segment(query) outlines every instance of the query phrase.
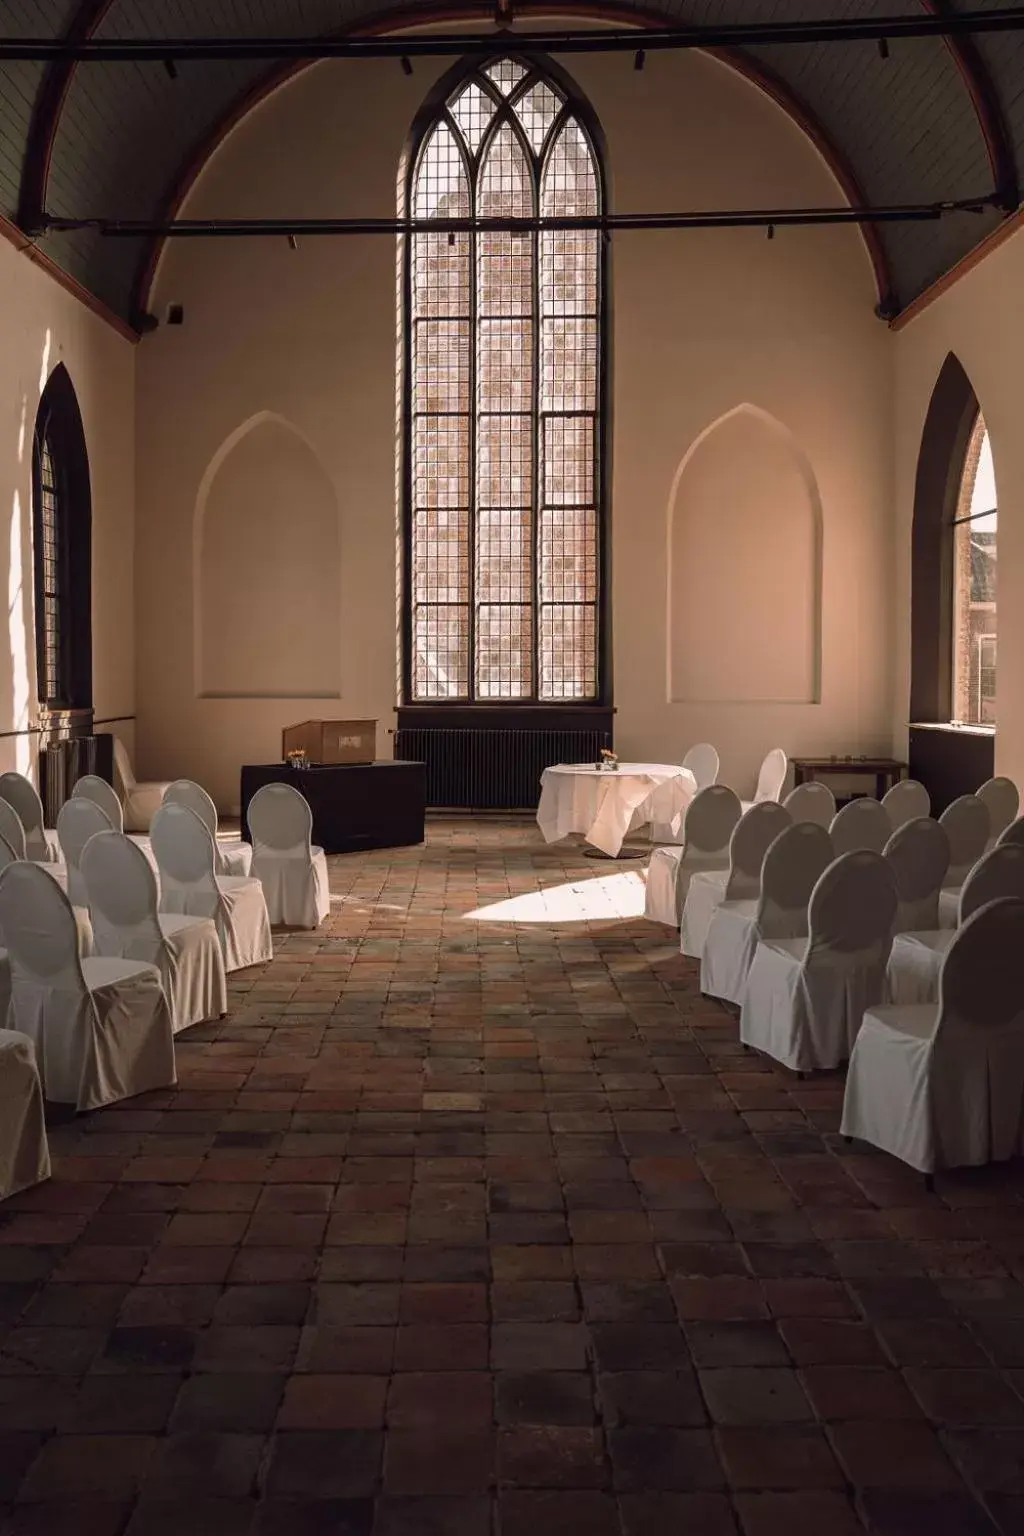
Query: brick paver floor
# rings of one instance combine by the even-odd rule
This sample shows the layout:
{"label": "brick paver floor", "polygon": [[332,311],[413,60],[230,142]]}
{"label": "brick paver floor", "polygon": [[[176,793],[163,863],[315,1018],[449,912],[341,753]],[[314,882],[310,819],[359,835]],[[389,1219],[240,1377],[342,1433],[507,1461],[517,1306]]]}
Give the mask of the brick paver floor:
{"label": "brick paver floor", "polygon": [[939,1178],[935,1196],[898,1164],[838,1139],[839,1077],[800,1081],[741,1051],[734,1018],[698,994],[696,967],[680,958],[672,935],[640,918],[638,865],[597,863],[571,848],[545,849],[529,821],[434,821],[425,847],[332,860],[333,916],[319,934],[282,937],[271,966],[233,979],[230,1017],[179,1040],[179,1086],[54,1129],[55,1178],[0,1210],[0,1530],[7,1536],[684,1536],[849,1536],[963,1536],[1024,1531],[1024,1176],[1020,1165]]}

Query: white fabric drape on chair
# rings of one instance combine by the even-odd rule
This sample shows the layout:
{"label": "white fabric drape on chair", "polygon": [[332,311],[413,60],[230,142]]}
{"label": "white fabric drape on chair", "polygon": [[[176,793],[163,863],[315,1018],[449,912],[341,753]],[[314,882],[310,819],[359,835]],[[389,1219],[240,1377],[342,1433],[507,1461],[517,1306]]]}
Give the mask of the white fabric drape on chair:
{"label": "white fabric drape on chair", "polygon": [[25,856],[34,862],[56,862],[59,858],[56,835],[45,830],[42,803],[34,784],[25,776],[16,772],[6,772],[0,775],[0,798],[8,802],[17,814],[24,829],[26,849]]}
{"label": "white fabric drape on chair", "polygon": [[938,987],[939,1003],[873,1007],[865,1013],[848,1068],[841,1134],[869,1142],[921,1172],[1008,1159],[1024,1152],[1024,900],[1005,899],[983,905],[958,929],[943,960]]}
{"label": "white fabric drape on chair", "polygon": [[736,824],[730,839],[729,866],[726,871],[696,872],[691,876],[685,898],[680,927],[680,947],[683,954],[701,959],[714,909],[724,900],[733,901],[755,899],[760,891],[761,866],[768,848],[781,831],[792,824],[789,814],[779,803],[768,800],[751,807]]}
{"label": "white fabric drape on chair", "polygon": [[718,750],[710,743],[703,742],[696,744],[689,748],[682,760],[682,767],[692,774],[698,791],[713,786],[717,783],[720,767],[720,760]]}
{"label": "white fabric drape on chair", "polygon": [[789,792],[782,803],[789,812],[794,823],[809,822],[817,824],[827,830],[836,814],[835,796],[827,785],[813,780],[797,786]]}
{"label": "white fabric drape on chair", "polygon": [[985,851],[990,837],[990,816],[986,805],[974,795],[964,795],[953,801],[938,819],[948,835],[950,850],[950,863],[943,889],[939,899],[939,927],[950,928],[956,927],[960,890],[969,872]]}
{"label": "white fabric drape on chair", "polygon": [[270,919],[259,879],[218,876],[215,872],[215,855],[212,836],[200,818],[189,808],[171,803],[162,805],[153,818],[150,835],[160,871],[162,912],[214,919],[228,973],[270,960],[273,956]]}
{"label": "white fabric drape on chair", "polygon": [[109,817],[97,802],[91,799],[72,797],[62,806],[57,818],[57,830],[67,874],[66,891],[73,906],[88,908],[88,898],[81,870],[81,858],[87,842],[96,834],[114,830]]}
{"label": "white fabric drape on chair", "polygon": [[212,919],[158,913],[157,881],[151,866],[139,847],[123,834],[111,831],[93,836],[82,854],[82,873],[89,898],[96,954],[153,964],[160,973],[176,1033],[202,1021],[221,1017],[227,1012],[227,991],[224,961],[216,928]]}
{"label": "white fabric drape on chair", "polygon": [[977,796],[989,811],[989,846],[993,845],[1016,818],[1019,812],[1020,800],[1019,792],[1014,782],[1006,776],[994,776],[978,787]]}
{"label": "white fabric drape on chair", "polygon": [[253,843],[253,871],[262,884],[272,924],[309,929],[316,929],[330,913],[330,896],[327,864],[323,849],[311,845],[312,815],[308,803],[297,789],[287,784],[267,784],[260,788],[249,803],[248,821]]}
{"label": "white fabric drape on chair", "polygon": [[653,850],[646,875],[645,916],[678,928],[690,878],[698,870],[726,872],[728,868],[730,839],[741,814],[739,798],[725,785],[713,785],[697,793],[686,810],[683,831],[683,842],[677,846],[663,846]]}
{"label": "white fabric drape on chair", "polygon": [[77,780],[72,791],[72,797],[90,800],[101,808],[107,816],[113,830],[120,832],[124,831],[124,817],[122,804],[116,792],[111,785],[97,775],[84,775]]}
{"label": "white fabric drape on chair", "polygon": [[32,1039],[22,1033],[0,1027],[0,1200],[49,1178],[51,1169],[44,1117],[43,1097]]}
{"label": "white fabric drape on chair", "polygon": [[892,826],[888,815],[879,802],[866,796],[851,801],[838,811],[829,828],[837,856],[846,853],[865,850],[881,854],[892,834]]}
{"label": "white fabric drape on chair", "polygon": [[890,838],[882,851],[895,876],[899,904],[893,931],[897,935],[908,931],[938,928],[939,895],[949,865],[949,843],[944,828],[936,821],[924,817],[905,822]]}
{"label": "white fabric drape on chair", "polygon": [[218,815],[215,803],[203,787],[191,780],[179,779],[168,785],[163,802],[183,805],[195,812],[207,827],[214,841],[217,875],[248,876],[252,870],[253,850],[251,845],[238,837],[220,839],[218,833]]}
{"label": "white fabric drape on chair", "polygon": [[925,786],[915,780],[907,778],[896,783],[886,792],[881,801],[881,805],[888,815],[892,831],[897,831],[910,821],[929,817],[931,810],[930,796]]}
{"label": "white fabric drape on chair", "polygon": [[171,1018],[158,971],[153,966],[106,958],[80,959],[74,915],[65,894],[43,869],[19,860],[0,873],[0,926],[11,962],[11,1025],[32,1039],[46,1098],[87,1110],[176,1082]]}
{"label": "white fabric drape on chair", "polygon": [[754,805],[766,801],[780,801],[788,770],[788,759],[784,749],[776,748],[768,752],[762,762],[758,775],[753,800],[741,802],[744,813]]}
{"label": "white fabric drape on chair", "polygon": [[141,782],[136,780],[127,751],[119,737],[113,737],[113,750],[116,776],[120,779],[123,793],[123,829],[129,833],[144,833],[149,832],[152,818],[161,805],[168,783],[155,781]]}

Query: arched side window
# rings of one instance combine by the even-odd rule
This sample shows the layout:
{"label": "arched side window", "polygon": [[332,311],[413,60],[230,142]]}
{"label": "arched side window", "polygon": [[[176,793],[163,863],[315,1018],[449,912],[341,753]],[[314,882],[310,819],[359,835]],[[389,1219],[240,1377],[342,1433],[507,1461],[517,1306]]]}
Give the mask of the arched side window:
{"label": "arched side window", "polygon": [[38,703],[48,711],[92,708],[91,617],[91,499],[88,464],[83,427],[75,393],[66,369],[61,364],[50,377],[38,409],[33,442],[33,535]]}
{"label": "arched side window", "polygon": [[[416,226],[407,237],[403,340],[405,363],[405,701],[412,703],[596,702],[603,697],[602,626],[604,256],[598,228],[540,228],[514,221],[599,217],[603,207],[602,172],[585,114],[560,80],[531,61],[501,56],[466,73],[419,126],[410,161],[406,207]],[[423,230],[423,221],[464,220],[462,229]]]}
{"label": "arched side window", "polygon": [[952,721],[957,724],[996,725],[996,640],[997,502],[991,442],[980,412],[972,429],[964,459],[957,504],[951,530],[953,544],[952,567]]}

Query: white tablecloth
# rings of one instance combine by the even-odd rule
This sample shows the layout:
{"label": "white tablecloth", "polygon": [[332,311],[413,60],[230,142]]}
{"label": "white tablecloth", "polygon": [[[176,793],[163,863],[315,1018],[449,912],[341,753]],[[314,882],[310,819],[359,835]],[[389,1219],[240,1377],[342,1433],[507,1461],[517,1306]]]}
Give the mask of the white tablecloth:
{"label": "white tablecloth", "polygon": [[617,855],[628,832],[646,823],[652,823],[654,841],[677,841],[681,835],[685,811],[697,788],[693,773],[679,766],[647,763],[621,763],[617,771],[600,770],[588,764],[561,764],[545,769],[541,777],[541,794],[536,819],[546,842],[554,842],[574,833],[582,834],[588,843],[612,857]]}

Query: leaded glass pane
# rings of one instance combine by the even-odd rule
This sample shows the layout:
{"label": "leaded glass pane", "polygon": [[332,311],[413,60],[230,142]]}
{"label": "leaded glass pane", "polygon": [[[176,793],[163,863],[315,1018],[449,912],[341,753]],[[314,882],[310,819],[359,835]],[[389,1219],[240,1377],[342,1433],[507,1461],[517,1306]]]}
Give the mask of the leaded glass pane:
{"label": "leaded glass pane", "polygon": [[540,611],[539,655],[540,659],[540,697],[549,700],[581,700],[594,697],[597,686],[597,616],[595,606],[543,606]]}
{"label": "leaded glass pane", "polygon": [[470,407],[470,322],[422,319],[415,322],[414,391],[417,411],[426,413],[467,412]]}
{"label": "leaded glass pane", "polygon": [[529,319],[503,319],[481,318],[478,327],[478,407],[483,412],[528,412],[533,409],[533,325]]}
{"label": "leaded glass pane", "polygon": [[469,189],[464,163],[452,131],[448,124],[442,121],[430,134],[420,155],[416,174],[413,207],[414,216],[419,219],[468,217],[470,213]]}
{"label": "leaded glass pane", "polygon": [[535,153],[540,153],[546,137],[561,107],[561,99],[545,82],[539,82],[516,99],[514,108]]}
{"label": "leaded glass pane", "polygon": [[597,322],[593,319],[557,319],[543,320],[541,330],[541,380],[540,403],[542,411],[595,410],[597,398]]}
{"label": "leaded glass pane", "polygon": [[594,508],[555,508],[542,511],[539,528],[539,595],[541,603],[595,603],[597,598],[597,516]]}
{"label": "leaded glass pane", "polygon": [[479,603],[530,603],[532,590],[532,520],[528,510],[497,508],[479,511],[477,522],[476,596]]}
{"label": "leaded glass pane", "polygon": [[476,695],[482,699],[522,699],[530,696],[532,691],[532,628],[530,607],[484,605],[477,610],[476,629]]}
{"label": "leaded glass pane", "polygon": [[594,501],[594,423],[591,415],[546,417],[543,421],[543,502],[546,507],[562,505],[591,506]]}
{"label": "leaded glass pane", "polygon": [[452,102],[449,109],[464,137],[471,153],[475,154],[494,115],[496,108],[492,99],[475,81],[466,85]]}
{"label": "leaded glass pane", "polygon": [[482,507],[531,507],[533,502],[533,421],[529,414],[515,416],[480,415],[477,427],[477,506]]}
{"label": "leaded glass pane", "polygon": [[575,119],[568,119],[558,132],[547,155],[541,185],[541,212],[551,216],[574,217],[594,217],[599,212],[598,186],[596,169],[589,143]]}
{"label": "leaded glass pane", "polygon": [[456,416],[425,416],[415,420],[413,435],[413,507],[465,507],[469,505],[469,418]]}
{"label": "leaded glass pane", "polygon": [[468,514],[467,509],[448,509],[426,508],[414,513],[413,587],[417,603],[429,604],[464,603],[469,601]]}
{"label": "leaded glass pane", "polygon": [[468,697],[469,608],[450,606],[418,606],[414,615],[412,692],[417,699],[453,700]]}
{"label": "leaded glass pane", "polygon": [[526,71],[522,66],[510,59],[503,59],[485,68],[485,73],[505,96],[510,95],[518,84],[526,77]]}

